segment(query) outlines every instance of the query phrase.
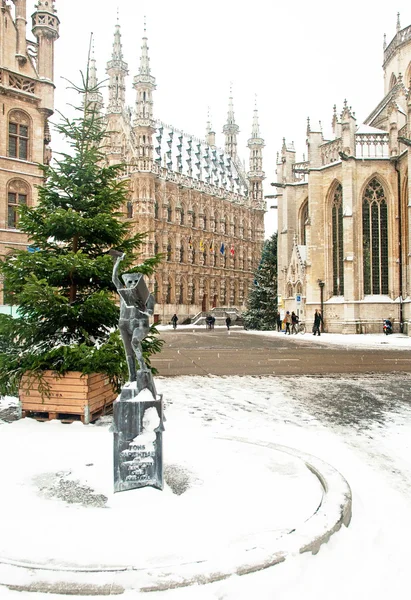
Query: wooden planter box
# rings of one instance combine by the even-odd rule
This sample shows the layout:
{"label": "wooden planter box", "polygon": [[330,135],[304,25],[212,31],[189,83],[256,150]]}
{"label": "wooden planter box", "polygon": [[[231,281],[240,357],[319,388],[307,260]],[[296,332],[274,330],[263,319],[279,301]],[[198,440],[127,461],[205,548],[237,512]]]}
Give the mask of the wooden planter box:
{"label": "wooden planter box", "polygon": [[61,377],[56,377],[52,371],[44,371],[44,382],[50,387],[47,394],[41,394],[38,381],[34,376],[24,375],[20,383],[19,392],[20,403],[23,417],[30,416],[40,420],[60,419],[66,421],[80,420],[87,424],[104,414],[116,398],[117,394],[113,389],[107,376],[99,373],[87,375],[83,375],[79,372],[69,372]]}

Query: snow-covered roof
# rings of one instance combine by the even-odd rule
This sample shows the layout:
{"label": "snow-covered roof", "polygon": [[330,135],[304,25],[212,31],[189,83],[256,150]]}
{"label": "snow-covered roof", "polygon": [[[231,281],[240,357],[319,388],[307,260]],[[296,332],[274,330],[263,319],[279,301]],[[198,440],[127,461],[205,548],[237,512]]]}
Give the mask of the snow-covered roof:
{"label": "snow-covered roof", "polygon": [[169,171],[174,171],[219,187],[226,187],[237,194],[247,195],[247,181],[241,164],[238,159],[234,160],[221,149],[211,146],[204,141],[174,128],[160,121],[156,121],[157,128],[153,139],[155,155],[155,160],[159,166],[166,167]]}

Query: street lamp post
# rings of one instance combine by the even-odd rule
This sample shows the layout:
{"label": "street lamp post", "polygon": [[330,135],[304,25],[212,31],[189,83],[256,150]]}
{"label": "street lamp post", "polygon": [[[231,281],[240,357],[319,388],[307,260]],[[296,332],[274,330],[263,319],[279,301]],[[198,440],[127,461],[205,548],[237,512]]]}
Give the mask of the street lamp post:
{"label": "street lamp post", "polygon": [[323,309],[324,305],[324,299],[323,292],[325,284],[325,282],[321,280],[318,280],[318,284],[320,288],[320,295],[321,315],[322,319],[321,324],[321,333],[324,333],[324,313]]}

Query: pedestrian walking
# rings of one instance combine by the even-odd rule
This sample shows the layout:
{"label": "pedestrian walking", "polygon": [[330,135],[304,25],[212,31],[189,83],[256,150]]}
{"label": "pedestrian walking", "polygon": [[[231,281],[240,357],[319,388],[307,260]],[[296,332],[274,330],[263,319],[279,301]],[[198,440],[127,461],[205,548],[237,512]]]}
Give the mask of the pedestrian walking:
{"label": "pedestrian walking", "polygon": [[210,327],[212,329],[214,329],[216,318],[213,316],[211,316],[211,320]]}
{"label": "pedestrian walking", "polygon": [[276,319],[277,331],[280,332],[281,332],[282,328],[282,321],[280,312],[277,312]]}
{"label": "pedestrian walking", "polygon": [[227,330],[230,330],[231,320],[230,316],[227,316],[226,320],[225,320],[227,328]]}
{"label": "pedestrian walking", "polygon": [[314,318],[313,331],[313,335],[316,335],[318,332],[318,336],[321,336],[320,327],[323,323],[323,319],[321,314],[319,310],[317,308],[315,311]]}
{"label": "pedestrian walking", "polygon": [[176,329],[178,320],[178,318],[176,314],[175,312],[171,319],[172,325],[173,325],[173,329]]}
{"label": "pedestrian walking", "polygon": [[211,315],[207,315],[206,318],[205,322],[206,324],[206,329],[211,329],[212,327],[212,321],[213,317]]}
{"label": "pedestrian walking", "polygon": [[299,322],[299,318],[298,317],[295,313],[296,312],[292,311],[291,316],[291,322],[292,326],[291,329],[291,333],[297,334],[297,326]]}
{"label": "pedestrian walking", "polygon": [[287,311],[283,322],[284,322],[285,326],[285,335],[288,333],[290,336],[290,328],[291,320],[291,316],[289,311]]}

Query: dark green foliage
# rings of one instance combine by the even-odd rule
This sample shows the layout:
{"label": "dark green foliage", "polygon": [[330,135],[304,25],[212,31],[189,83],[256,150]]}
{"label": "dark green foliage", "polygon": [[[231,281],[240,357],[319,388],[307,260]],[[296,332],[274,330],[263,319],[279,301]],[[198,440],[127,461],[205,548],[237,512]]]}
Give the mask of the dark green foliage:
{"label": "dark green foliage", "polygon": [[[121,209],[127,201],[126,183],[118,179],[125,165],[106,166],[102,149],[105,139],[104,122],[86,101],[78,110],[81,114],[72,120],[62,117],[62,122],[55,127],[66,139],[71,147],[71,154],[61,154],[53,166],[43,166],[45,182],[39,189],[39,201],[36,207],[20,206],[19,228],[28,235],[33,253],[26,250],[12,250],[5,258],[0,268],[8,295],[19,308],[19,318],[0,317],[0,394],[15,393],[21,377],[26,370],[38,373],[49,368],[61,374],[73,369],[85,373],[99,372],[106,373],[117,387],[127,378],[127,367],[123,348],[117,327],[119,313],[112,278],[113,260],[108,252],[113,248],[127,254],[122,266],[125,271],[138,271],[150,276],[160,260],[160,256],[156,256],[133,268],[129,265],[138,263],[138,249],[144,238],[144,234],[130,235],[128,222],[120,219]],[[156,338],[157,331],[152,327],[150,335],[142,344],[148,364],[150,355],[160,351],[162,342]],[[75,89],[85,97],[94,90],[88,89],[88,80],[83,78],[83,86]]]}
{"label": "dark green foliage", "polygon": [[273,236],[264,242],[261,260],[260,264],[254,275],[254,281],[249,293],[247,310],[243,315],[244,324],[247,329],[266,330],[273,330],[276,326],[277,304],[277,232]]}

